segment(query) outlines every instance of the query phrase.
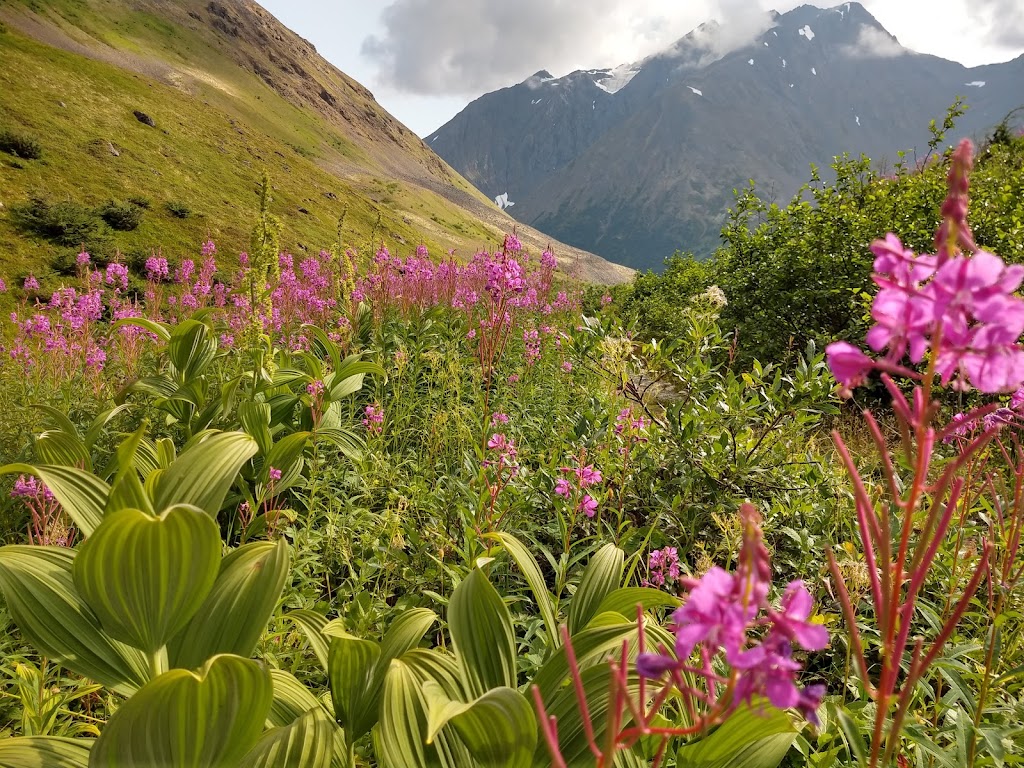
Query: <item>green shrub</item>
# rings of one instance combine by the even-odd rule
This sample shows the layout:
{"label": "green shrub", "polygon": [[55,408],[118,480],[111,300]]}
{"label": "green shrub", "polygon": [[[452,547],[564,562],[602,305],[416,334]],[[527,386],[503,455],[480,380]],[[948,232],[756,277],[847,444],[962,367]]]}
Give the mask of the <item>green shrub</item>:
{"label": "green shrub", "polygon": [[131,231],[136,229],[141,222],[143,215],[143,209],[131,202],[126,202],[111,200],[98,210],[100,217],[112,228],[119,231]]}
{"label": "green shrub", "polygon": [[42,155],[42,148],[38,141],[31,136],[15,133],[9,130],[3,129],[0,133],[0,150],[23,159],[40,159]]}
{"label": "green shrub", "polygon": [[173,200],[165,203],[166,210],[174,217],[182,219],[188,219],[192,214],[191,209],[183,202],[177,200]]}
{"label": "green shrub", "polygon": [[54,203],[39,195],[35,195],[22,205],[12,206],[11,216],[14,223],[20,229],[46,239],[56,244],[69,247],[92,244],[102,240],[102,221],[94,210],[71,200]]}
{"label": "green shrub", "polygon": [[149,210],[151,207],[151,201],[148,197],[142,196],[132,196],[127,199],[129,203],[140,208]]}

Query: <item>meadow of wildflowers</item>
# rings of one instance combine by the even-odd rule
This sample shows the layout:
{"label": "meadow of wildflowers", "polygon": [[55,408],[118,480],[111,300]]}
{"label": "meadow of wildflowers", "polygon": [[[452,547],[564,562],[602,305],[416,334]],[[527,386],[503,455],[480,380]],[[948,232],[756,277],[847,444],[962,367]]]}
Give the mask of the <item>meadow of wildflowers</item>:
{"label": "meadow of wildflowers", "polygon": [[748,361],[723,314],[734,297],[708,285],[674,312],[671,338],[644,338],[622,324],[621,299],[601,290],[583,311],[583,291],[559,273],[554,253],[528,254],[514,235],[466,259],[380,243],[299,255],[263,250],[230,255],[210,240],[183,258],[155,252],[135,269],[77,254],[74,277],[44,293],[34,277],[2,286],[11,309],[3,337],[3,474],[0,655],[0,765],[600,766],[1005,765],[1024,755],[1019,551],[1024,521],[1024,463],[1017,431],[1024,419],[1024,301],[1017,296],[1024,269],[981,247],[970,218],[974,148],[965,142],[943,160],[948,184],[927,255],[882,230],[875,244],[870,330],[780,362]]}

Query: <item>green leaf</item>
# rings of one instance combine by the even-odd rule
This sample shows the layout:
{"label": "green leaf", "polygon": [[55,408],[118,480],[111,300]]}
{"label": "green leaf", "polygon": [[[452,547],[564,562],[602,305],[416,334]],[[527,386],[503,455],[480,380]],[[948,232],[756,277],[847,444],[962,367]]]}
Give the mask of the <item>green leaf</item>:
{"label": "green leaf", "polygon": [[[592,624],[572,638],[573,649],[579,664],[583,666],[591,659],[619,650],[624,639],[635,642],[637,631],[637,622],[625,619],[619,613],[600,614],[593,620]],[[540,690],[546,704],[569,676],[569,666],[565,648],[561,647],[549,657],[535,676],[533,682]]]}
{"label": "green leaf", "polygon": [[49,465],[73,467],[80,467],[88,471],[92,471],[92,460],[91,455],[86,445],[76,433],[57,430],[47,430],[37,436],[34,443],[36,455],[41,463]]}
{"label": "green leaf", "polygon": [[110,326],[111,332],[125,326],[135,326],[140,327],[152,333],[165,343],[169,341],[171,336],[171,327],[167,324],[140,317],[134,317],[132,318],[125,318],[117,321]]}
{"label": "green leaf", "polygon": [[91,741],[81,739],[74,739],[44,736],[33,736],[0,740],[0,768],[88,768]]}
{"label": "green leaf", "polygon": [[326,428],[315,431],[315,437],[330,443],[336,447],[348,458],[354,460],[360,460],[365,450],[365,443],[361,436],[352,429],[332,428]]}
{"label": "green leaf", "polygon": [[334,744],[334,732],[338,727],[319,706],[305,713],[289,725],[274,728],[264,734],[242,761],[243,766],[254,768],[331,768]]}
{"label": "green leaf", "polygon": [[196,320],[186,319],[172,329],[168,345],[168,358],[182,377],[182,381],[187,382],[202,372],[216,356],[217,343],[208,326]]}
{"label": "green leaf", "polygon": [[766,702],[762,702],[759,708],[745,706],[735,712],[721,726],[708,736],[695,743],[683,746],[677,752],[677,762],[690,768],[776,768],[784,759],[796,737],[796,731],[788,715],[783,711],[775,709]]}
{"label": "green leaf", "polygon": [[76,551],[55,547],[13,545],[0,548],[0,585],[15,623],[29,642],[41,653],[81,675],[123,692],[130,692],[148,680],[148,661],[139,651],[112,639],[102,631],[99,620],[76,590],[72,574]]}
{"label": "green leaf", "polygon": [[349,739],[354,741],[369,731],[377,719],[377,707],[370,705],[379,703],[371,696],[369,690],[375,667],[380,657],[380,647],[376,643],[345,634],[331,638],[328,670],[335,715],[344,728]]}
{"label": "green leaf", "polygon": [[322,633],[328,622],[327,618],[313,611],[302,609],[290,611],[283,616],[294,622],[306,637],[323,670],[327,672],[329,665],[329,650],[330,640]]}
{"label": "green leaf", "polygon": [[424,634],[437,619],[436,615],[428,609],[420,608],[403,612],[392,623],[380,644],[356,638],[344,632],[331,632],[329,664],[329,677],[336,716],[352,740],[358,739],[370,730],[377,721],[385,679],[391,660],[400,657],[418,645]]}
{"label": "green leaf", "polygon": [[88,538],[102,521],[110,492],[110,487],[102,480],[90,473],[73,467],[57,466],[39,466],[17,463],[0,467],[0,474],[26,474],[35,476],[46,485],[82,534]]}
{"label": "green leaf", "polygon": [[681,604],[681,600],[661,590],[647,587],[625,587],[614,590],[603,599],[597,610],[598,615],[607,612],[619,613],[625,618],[635,622],[637,606],[640,605],[644,611],[662,607],[676,608]]}
{"label": "green leaf", "polygon": [[573,636],[580,630],[584,628],[593,616],[597,613],[600,606],[607,596],[620,587],[624,565],[624,552],[613,544],[608,544],[593,555],[585,570],[580,583],[570,603],[568,619],[569,636]]}
{"label": "green leaf", "polygon": [[213,434],[202,442],[187,449],[175,459],[160,477],[154,494],[155,508],[161,510],[173,504],[191,504],[204,510],[215,518],[222,507],[226,495],[243,464],[256,454],[259,445],[242,431]]}
{"label": "green leaf", "polygon": [[542,573],[536,560],[525,545],[513,535],[500,532],[485,534],[485,538],[499,542],[522,572],[532,592],[542,618],[549,641],[549,648],[553,650],[559,647],[558,625],[554,608],[555,600],[548,590]]}
{"label": "green leaf", "polygon": [[265,455],[270,451],[273,441],[270,429],[271,411],[269,404],[255,401],[240,402],[238,409],[238,417],[244,431],[256,440],[261,454]]}
{"label": "green leaf", "polygon": [[177,504],[156,517],[138,510],[126,509],[110,514],[99,528],[81,546],[73,568],[74,583],[82,597],[97,615],[104,630],[113,637],[151,654],[164,647],[173,636],[184,627],[203,603],[217,576],[221,549],[219,529],[214,521],[199,508]]}
{"label": "green leaf", "polygon": [[318,705],[326,715],[331,713],[322,700],[313,695],[312,691],[290,673],[280,669],[270,669],[273,686],[273,698],[271,708],[268,714],[267,727],[275,727],[288,725],[303,714]]}
{"label": "green leaf", "polygon": [[481,696],[491,689],[503,686],[515,688],[517,684],[516,662],[517,658],[515,640],[511,617],[506,606],[481,569],[475,568],[454,590],[448,606],[448,621],[457,660],[466,690],[473,698]]}
{"label": "green leaf", "polygon": [[479,764],[488,768],[529,768],[538,738],[538,728],[532,705],[519,691],[504,687],[493,689],[470,703],[451,701],[439,685],[428,682],[422,687],[428,703],[427,744],[431,743],[446,725],[451,725],[469,752]]}
{"label": "green leaf", "polygon": [[264,472],[268,471],[271,466],[286,473],[297,460],[302,456],[303,452],[311,437],[311,432],[297,432],[285,436],[275,443],[265,457],[264,464]]}
{"label": "green leaf", "polygon": [[218,575],[203,603],[182,631],[171,640],[168,650],[169,662],[172,667],[196,668],[213,655],[228,653],[248,658],[252,655],[270,620],[279,600],[289,570],[290,552],[288,543],[282,539],[275,542],[257,542],[237,548],[221,560]]}
{"label": "green leaf", "polygon": [[379,726],[379,738],[375,739],[376,753],[379,761],[383,765],[405,768],[417,768],[428,765],[428,749],[424,737],[427,725],[426,709],[428,704],[423,696],[419,681],[409,668],[400,661],[391,661],[386,677]]}
{"label": "green leaf", "polygon": [[93,747],[89,768],[235,768],[260,737],[271,703],[273,693],[270,673],[259,663],[223,654],[213,658],[197,672],[177,669],[165,673],[150,682],[116,710]]}

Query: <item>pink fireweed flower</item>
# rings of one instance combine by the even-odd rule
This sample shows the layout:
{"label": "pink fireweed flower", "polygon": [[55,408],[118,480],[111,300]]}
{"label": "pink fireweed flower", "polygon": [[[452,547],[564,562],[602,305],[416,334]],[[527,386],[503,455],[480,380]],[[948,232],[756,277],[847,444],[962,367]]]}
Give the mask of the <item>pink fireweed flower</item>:
{"label": "pink fireweed flower", "polygon": [[282,471],[279,469],[274,467],[270,467],[268,473],[268,477],[270,481],[275,482],[280,480],[282,476]]}
{"label": "pink fireweed flower", "polygon": [[80,267],[84,267],[89,265],[91,261],[91,257],[89,253],[85,251],[79,252],[76,257],[76,265]]}
{"label": "pink fireweed flower", "polygon": [[588,517],[593,518],[598,507],[598,501],[588,494],[584,494],[580,501],[578,509]]}
{"label": "pink fireweed flower", "polygon": [[0,293],[5,293],[7,290],[7,286],[5,281],[1,278],[0,279]]}
{"label": "pink fireweed flower", "polygon": [[314,380],[306,385],[307,394],[314,398],[322,396],[325,390],[325,386],[323,380]]}
{"label": "pink fireweed flower", "polygon": [[662,549],[650,552],[648,560],[648,578],[646,585],[658,587],[668,584],[673,584],[678,580],[680,573],[678,554],[676,547],[667,546]]}
{"label": "pink fireweed flower", "polygon": [[382,431],[384,415],[381,405],[367,405],[364,410],[365,415],[362,421],[363,426],[372,434],[378,434]]}
{"label": "pink fireweed flower", "polygon": [[38,281],[35,276],[30,274],[24,281],[23,286],[24,290],[34,291],[35,290],[39,290],[39,285]]}
{"label": "pink fireweed flower", "polygon": [[559,478],[555,484],[554,493],[559,496],[566,499],[570,498],[571,492],[568,481],[564,478]]}
{"label": "pink fireweed flower", "polygon": [[509,416],[506,414],[497,412],[492,414],[491,419],[492,426],[496,426],[500,424],[508,424],[510,420]]}
{"label": "pink fireweed flower", "polygon": [[[954,154],[948,178],[948,193],[942,208],[943,221],[936,233],[936,255],[919,256],[907,249],[893,233],[872,245],[875,258],[873,279],[880,287],[871,311],[875,324],[865,337],[869,348],[886,353],[884,366],[897,366],[907,353],[912,363],[920,363],[929,349],[935,357],[934,369],[944,386],[952,380],[959,387],[970,386],[987,393],[1012,391],[1024,384],[1024,351],[1016,344],[1024,330],[1024,301],[1014,295],[1024,279],[1024,265],[1006,265],[998,256],[978,249],[966,221],[972,146],[966,139]],[[851,345],[839,341],[825,350],[834,375],[846,391],[862,383],[876,363]]]}
{"label": "pink fireweed flower", "polygon": [[[655,680],[671,670],[686,670],[703,679],[711,690],[728,679],[735,684],[734,697],[728,704],[727,711],[758,696],[766,697],[775,707],[799,709],[812,723],[824,693],[824,687],[812,686],[802,690],[796,686],[796,674],[802,667],[792,657],[793,644],[809,651],[821,650],[829,644],[827,630],[809,620],[814,609],[811,597],[800,581],[793,581],[786,587],[779,609],[773,609],[767,601],[770,568],[756,511],[749,505],[743,505],[740,514],[744,521],[743,543],[736,573],[730,573],[716,565],[698,580],[684,580],[683,585],[688,591],[686,600],[672,615],[671,628],[675,636],[673,648],[639,654],[635,667],[641,676]],[[723,673],[714,662],[720,656],[731,669]],[[699,667],[690,667],[691,657],[699,651]],[[651,560],[660,568],[666,560],[652,554]]]}
{"label": "pink fireweed flower", "polygon": [[562,361],[561,368],[564,372],[568,373],[573,370],[573,366],[571,361]]}

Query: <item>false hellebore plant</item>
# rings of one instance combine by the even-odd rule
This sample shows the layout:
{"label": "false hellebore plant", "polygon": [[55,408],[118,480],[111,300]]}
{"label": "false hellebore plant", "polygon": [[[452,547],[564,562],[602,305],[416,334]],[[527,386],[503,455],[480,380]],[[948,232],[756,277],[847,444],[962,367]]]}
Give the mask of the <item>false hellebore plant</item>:
{"label": "false hellebore plant", "polygon": [[[899,755],[899,734],[907,718],[915,688],[941,653],[986,576],[992,552],[991,542],[981,540],[976,561],[958,581],[954,569],[948,602],[929,638],[911,637],[921,594],[958,508],[968,509],[992,488],[970,472],[971,463],[992,440],[1006,420],[989,418],[997,406],[982,406],[942,426],[932,389],[937,385],[990,393],[1012,392],[1024,384],[1024,351],[1017,342],[1024,329],[1024,301],[1014,295],[1024,278],[1024,266],[1007,266],[1000,258],[977,247],[967,223],[969,173],[972,167],[972,146],[966,139],[954,152],[933,255],[915,255],[893,233],[871,245],[875,258],[873,278],[880,288],[871,309],[875,323],[865,341],[880,356],[874,359],[847,342],[832,343],[827,350],[829,365],[847,396],[876,369],[891,396],[903,460],[891,455],[881,428],[869,410],[863,414],[880,457],[883,482],[879,488],[862,479],[845,443],[837,432],[833,437],[852,482],[858,528],[870,585],[871,621],[859,614],[832,552],[827,553],[834,584],[847,622],[854,664],[863,687],[876,704],[868,754],[862,756],[871,765],[888,764]],[[877,654],[866,652],[861,626],[878,632],[880,648]],[[940,442],[953,443],[957,452],[945,462],[935,451]],[[897,385],[892,377],[902,377],[914,382],[909,397]],[[907,366],[906,359],[914,366],[924,363],[924,373]],[[998,509],[999,499],[988,499]]]}

